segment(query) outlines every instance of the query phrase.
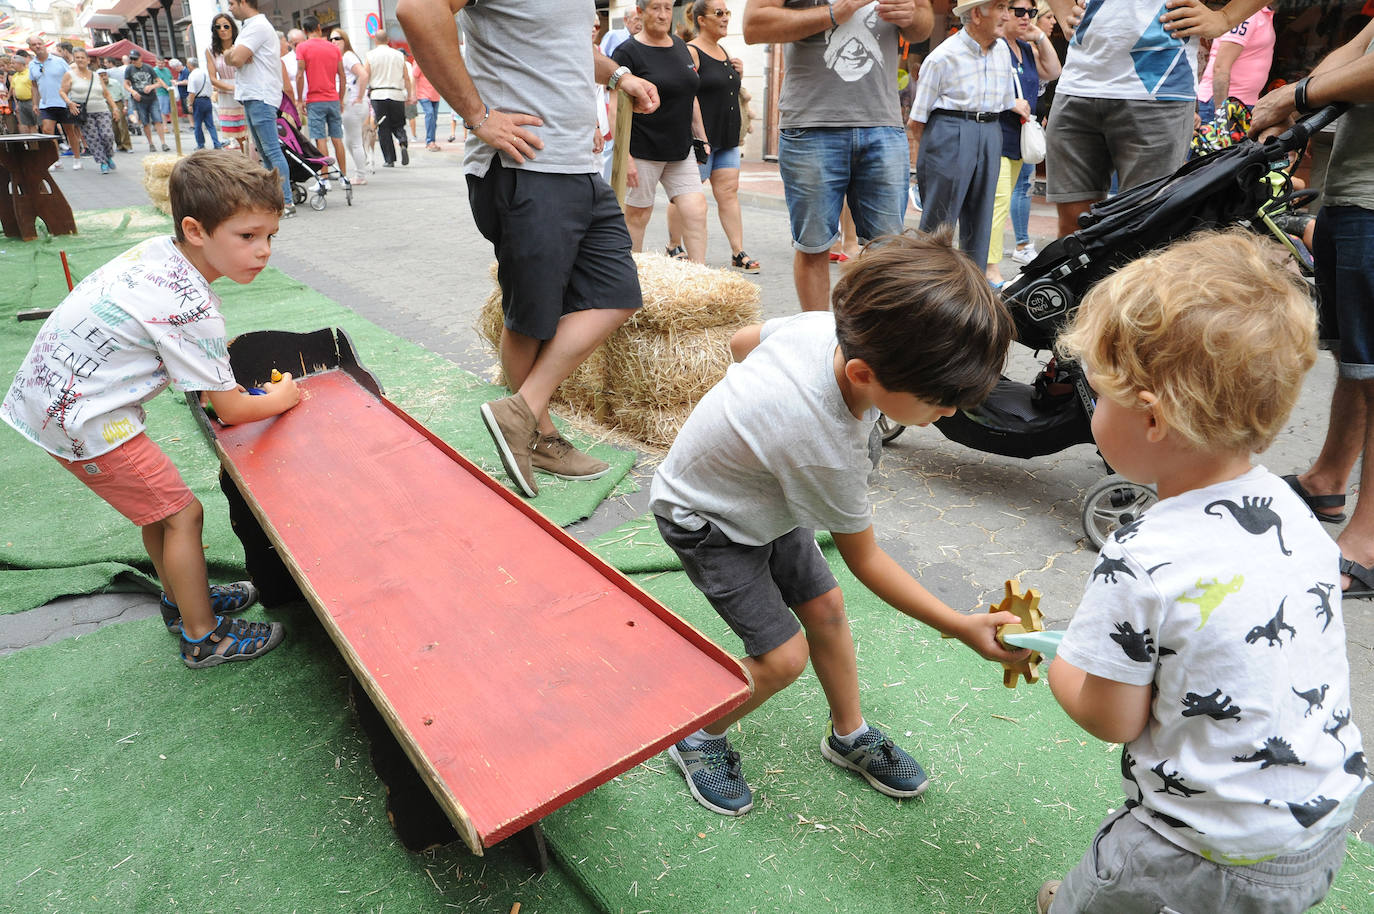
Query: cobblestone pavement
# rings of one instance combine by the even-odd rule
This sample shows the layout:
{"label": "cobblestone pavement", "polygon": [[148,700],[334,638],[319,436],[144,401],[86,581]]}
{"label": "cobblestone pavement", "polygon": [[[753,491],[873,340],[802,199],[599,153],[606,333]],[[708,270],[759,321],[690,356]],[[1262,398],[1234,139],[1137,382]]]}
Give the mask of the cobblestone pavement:
{"label": "cobblestone pavement", "polygon": [[[1000,597],[1004,579],[1015,577],[1042,592],[1042,608],[1051,627],[1064,627],[1096,559],[1079,521],[1083,496],[1106,472],[1092,445],[1077,446],[1051,456],[1022,460],[978,453],[946,440],[935,429],[909,429],[888,447],[871,484],[876,527],[883,546],[952,607],[972,610]],[[341,193],[331,193],[323,213],[301,207],[298,216],[281,224],[272,264],[377,323],[481,375],[491,377],[496,360],[472,327],[490,286],[491,247],[475,230],[468,208],[458,145],[427,153],[420,142],[412,145],[410,166],[376,170],[348,208]],[[742,180],[746,249],[764,265],[758,277],[765,317],[795,313],[788,228],[774,166],[750,163]],[[0,654],[74,634],[98,625],[156,612],[155,601],[128,594],[62,600],[19,616],[0,616]],[[1321,445],[1334,371],[1325,357],[1311,375],[1288,428],[1262,462],[1280,474],[1304,467]],[[146,203],[138,154],[118,154],[119,171],[104,177],[91,168],[59,174],[59,184],[77,209]],[[1374,603],[1355,601],[1345,604],[1356,720],[1374,734]],[[641,492],[609,501],[571,532],[587,539],[644,512],[655,456],[646,454],[635,469]],[[707,263],[724,267],[730,254],[712,209]],[[1028,381],[1037,367],[1033,355],[1016,346],[1008,376]],[[1054,227],[1052,209],[1037,201],[1031,231],[1043,245]],[[661,194],[645,243],[651,250],[666,241]],[[1374,819],[1374,796],[1367,794],[1354,823],[1357,833]],[[1007,260],[1003,273],[1010,278],[1016,266]]]}

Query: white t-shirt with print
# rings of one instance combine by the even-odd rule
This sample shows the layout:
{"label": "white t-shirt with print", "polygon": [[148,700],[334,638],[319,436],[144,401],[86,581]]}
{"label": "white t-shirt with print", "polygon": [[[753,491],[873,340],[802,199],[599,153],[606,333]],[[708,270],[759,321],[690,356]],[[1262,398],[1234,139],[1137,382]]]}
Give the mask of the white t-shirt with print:
{"label": "white t-shirt with print", "polygon": [[143,404],[169,386],[180,392],[229,390],[236,387],[228,359],[225,323],[219,311],[220,300],[201,273],[177,250],[170,236],[145,240],[100,268],[78,284],[44,323],[0,407],[0,419],[49,452],[66,460],[90,459],[109,452],[145,429]]}
{"label": "white t-shirt with print", "polygon": [[1167,10],[1163,0],[1087,0],[1083,17],[1069,46],[1058,88],[1058,93],[1084,97],[1135,100],[1195,101],[1197,39],[1182,40],[1165,31],[1158,19]]}
{"label": "white t-shirt with print", "polygon": [[1122,773],[1127,805],[1136,817],[1171,842],[1220,863],[1244,863],[1299,852],[1346,824],[1366,783],[1360,731],[1352,721],[1337,547],[1289,485],[1260,466],[1235,479],[1159,501],[1136,522],[1121,528],[1105,546],[1057,655],[1074,666],[1110,681],[1156,687],[1145,732],[1122,748]]}
{"label": "white t-shirt with print", "polygon": [[700,529],[709,520],[735,543],[762,546],[799,527],[854,534],[872,525],[866,482],[872,467],[867,438],[878,416],[875,408],[856,420],[846,405],[833,369],[837,343],[832,313],[812,312],[765,322],[762,341],[743,362],[731,365],[724,378],[701,399],[679,433],[651,485],[650,510],[686,529]]}

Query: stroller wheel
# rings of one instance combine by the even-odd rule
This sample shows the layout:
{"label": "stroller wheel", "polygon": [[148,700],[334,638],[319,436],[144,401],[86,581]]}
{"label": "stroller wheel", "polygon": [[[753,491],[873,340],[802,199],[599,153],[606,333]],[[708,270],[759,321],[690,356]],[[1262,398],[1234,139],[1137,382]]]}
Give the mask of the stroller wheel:
{"label": "stroller wheel", "polygon": [[316,211],[321,211],[326,208],[327,202],[324,194],[320,193],[310,197],[309,202],[310,208]]}
{"label": "stroller wheel", "polygon": [[1144,512],[1158,500],[1157,494],[1152,488],[1134,483],[1118,475],[1112,475],[1103,479],[1091,488],[1084,499],[1081,516],[1084,531],[1096,548],[1100,549],[1106,541],[1117,529],[1139,519]]}
{"label": "stroller wheel", "polygon": [[903,433],[906,427],[893,421],[884,414],[880,413],[877,423],[877,427],[883,444],[890,443]]}
{"label": "stroller wheel", "polygon": [[304,187],[297,183],[293,183],[292,188],[293,200],[296,205],[304,204],[308,198]]}

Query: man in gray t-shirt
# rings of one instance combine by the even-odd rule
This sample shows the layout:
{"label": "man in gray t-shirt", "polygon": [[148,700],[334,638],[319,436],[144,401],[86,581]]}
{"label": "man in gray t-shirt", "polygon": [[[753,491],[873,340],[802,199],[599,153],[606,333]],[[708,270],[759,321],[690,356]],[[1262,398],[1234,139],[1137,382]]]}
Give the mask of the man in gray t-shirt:
{"label": "man in gray t-shirt", "polygon": [[[636,111],[651,112],[659,105],[655,87],[602,55],[589,41],[596,10],[592,0],[401,0],[396,11],[421,69],[466,124],[468,136],[464,165],[474,221],[496,251],[504,317],[500,361],[514,395],[482,405],[481,414],[509,476],[526,498],[538,494],[535,469],[567,479],[593,479],[605,474],[609,465],[573,448],[554,428],[547,407],[556,387],[643,303],[622,210],[604,179],[592,150],[597,125],[594,86],[597,81],[627,94]],[[464,53],[453,13],[460,11],[467,40]]]}
{"label": "man in gray t-shirt", "polygon": [[785,73],[780,102],[779,166],[789,212],[794,248],[794,278],[802,310],[826,310],[829,306],[829,249],[840,236],[840,213],[847,197],[860,239],[902,231],[910,167],[908,147],[900,112],[897,87],[898,35],[913,43],[925,40],[931,33],[934,17],[928,0],[748,0],[742,24],[746,43],[785,43]]}
{"label": "man in gray t-shirt", "polygon": [[1361,493],[1347,525],[1337,538],[1342,557],[1342,587],[1347,597],[1374,598],[1374,497],[1364,497],[1374,490],[1374,302],[1374,274],[1368,267],[1374,260],[1374,105],[1365,103],[1374,87],[1374,20],[1351,41],[1330,53],[1306,78],[1280,88],[1259,99],[1253,113],[1252,131],[1258,133],[1285,125],[1294,114],[1306,114],[1337,102],[1354,102],[1338,123],[1314,239],[1314,256],[1323,339],[1339,338],[1336,354],[1338,373],[1325,442],[1317,459],[1305,473],[1285,478],[1320,519],[1334,524],[1343,521],[1347,482],[1362,454]]}

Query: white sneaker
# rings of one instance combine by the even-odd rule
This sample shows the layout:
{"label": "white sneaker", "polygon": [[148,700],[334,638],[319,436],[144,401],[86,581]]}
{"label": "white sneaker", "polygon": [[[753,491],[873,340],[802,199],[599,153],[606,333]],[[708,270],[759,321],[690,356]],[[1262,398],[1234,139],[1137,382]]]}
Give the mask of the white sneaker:
{"label": "white sneaker", "polygon": [[73,163],[73,170],[82,170],[82,164],[80,160],[76,159]]}
{"label": "white sneaker", "polygon": [[49,167],[49,171],[58,171],[62,170],[62,163],[59,161],[54,163]]}
{"label": "white sneaker", "polygon": [[1023,248],[1017,248],[1011,255],[1011,259],[1015,262],[1021,264],[1029,264],[1037,257],[1039,253],[1033,243]]}

